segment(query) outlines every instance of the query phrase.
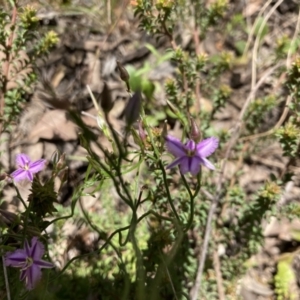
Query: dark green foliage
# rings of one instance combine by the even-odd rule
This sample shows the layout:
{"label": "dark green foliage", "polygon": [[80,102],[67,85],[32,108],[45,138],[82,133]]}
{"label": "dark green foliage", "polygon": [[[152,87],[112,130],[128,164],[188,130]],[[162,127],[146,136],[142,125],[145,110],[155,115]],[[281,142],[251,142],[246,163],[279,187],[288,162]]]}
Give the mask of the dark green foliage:
{"label": "dark green foliage", "polygon": [[28,200],[30,203],[30,205],[32,212],[36,213],[37,218],[41,218],[46,216],[48,214],[52,215],[53,213],[57,211],[54,206],[54,203],[57,202],[57,194],[54,190],[54,181],[50,180],[42,184],[36,176],[33,181],[31,191],[32,193],[28,196]]}

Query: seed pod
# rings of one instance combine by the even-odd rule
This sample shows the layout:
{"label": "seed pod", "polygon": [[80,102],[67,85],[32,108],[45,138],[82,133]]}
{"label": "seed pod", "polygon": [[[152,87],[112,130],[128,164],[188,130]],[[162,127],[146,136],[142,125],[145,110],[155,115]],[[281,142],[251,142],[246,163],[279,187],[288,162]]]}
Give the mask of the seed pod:
{"label": "seed pod", "polygon": [[101,106],[103,110],[106,114],[110,112],[110,111],[113,107],[114,106],[114,102],[113,102],[111,93],[105,81],[104,84],[101,97]]}
{"label": "seed pod", "polygon": [[139,118],[141,107],[141,102],[142,100],[140,91],[138,91],[133,94],[133,95],[129,100],[124,112],[125,116],[126,123],[129,127],[130,126]]}
{"label": "seed pod", "polygon": [[60,170],[65,167],[66,163],[65,162],[66,158],[66,154],[64,153],[62,154],[61,155],[58,162],[57,163],[57,169]]}
{"label": "seed pod", "polygon": [[190,119],[190,136],[192,140],[196,143],[200,142],[201,138],[202,138],[200,130],[197,124],[193,118],[191,116]]}
{"label": "seed pod", "polygon": [[120,74],[120,76],[121,80],[125,82],[127,87],[127,91],[130,92],[131,89],[130,88],[129,82],[130,76],[126,69],[123,66],[119,61],[115,61],[117,62],[117,67]]}
{"label": "seed pod", "polygon": [[0,181],[2,181],[6,179],[7,177],[8,179],[8,175],[5,173],[1,174],[0,175]]}
{"label": "seed pod", "polygon": [[67,165],[64,169],[62,169],[61,173],[60,171],[59,177],[61,181],[60,186],[58,190],[58,192],[60,192],[62,188],[62,187],[67,181],[69,173],[69,169]]}
{"label": "seed pod", "polygon": [[146,139],[146,135],[142,125],[142,121],[140,120],[138,123],[138,128],[139,136],[144,143]]}
{"label": "seed pod", "polygon": [[164,123],[161,135],[161,140],[160,138],[161,145],[160,150],[163,151],[165,143],[165,137],[167,136],[168,132],[167,120],[165,120]]}
{"label": "seed pod", "polygon": [[172,112],[176,115],[178,115],[178,109],[168,100],[166,101],[168,106]]}

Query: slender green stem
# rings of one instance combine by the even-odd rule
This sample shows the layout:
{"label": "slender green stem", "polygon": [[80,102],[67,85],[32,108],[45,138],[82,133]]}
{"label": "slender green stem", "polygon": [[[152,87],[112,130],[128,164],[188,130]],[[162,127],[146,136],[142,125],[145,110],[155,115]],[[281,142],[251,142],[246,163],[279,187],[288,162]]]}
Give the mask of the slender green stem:
{"label": "slender green stem", "polygon": [[17,187],[13,181],[13,184],[17,193],[17,196],[18,198],[22,203],[25,208],[26,210],[27,208],[27,206],[20,193],[18,188]]}
{"label": "slender green stem", "polygon": [[4,275],[5,283],[6,290],[7,300],[11,300],[10,289],[8,279],[7,271],[5,263],[4,256],[2,256],[3,271]]}
{"label": "slender green stem", "polygon": [[[130,193],[123,179],[122,174],[120,167],[120,165],[116,165],[115,163],[98,142],[97,145],[101,150],[109,161],[110,164],[115,168],[119,182],[116,181],[116,176],[107,168],[105,164],[104,164],[100,161],[98,161],[99,165],[104,169],[113,181],[117,191],[120,196],[124,202],[128,205],[129,205],[132,210],[134,209],[134,204]],[[120,184],[125,193],[127,197],[127,200],[122,194],[120,190],[119,186]],[[91,156],[96,158],[95,154],[89,150],[89,153]]]}
{"label": "slender green stem", "polygon": [[137,295],[137,299],[146,299],[145,294],[145,273],[143,265],[143,259],[142,254],[137,243],[135,235],[136,227],[138,223],[136,212],[135,212],[132,219],[132,225],[129,231],[130,233],[130,237],[136,257],[136,268],[137,288],[137,292],[136,290]]}
{"label": "slender green stem", "polygon": [[169,266],[177,252],[180,246],[184,235],[183,236],[183,232],[179,227],[178,229],[178,235],[172,248],[165,257],[165,260],[159,264],[155,277],[152,282],[151,287],[148,289],[152,292],[151,293],[148,298],[148,299],[155,300],[159,298],[157,294],[158,294],[158,290],[157,287],[161,281],[163,276],[165,276],[165,274],[164,269]]}
{"label": "slender green stem", "polygon": [[22,244],[23,246],[25,241],[26,235],[26,231],[28,223],[29,216],[32,205],[32,202],[30,202],[29,205],[30,206],[26,209],[24,222],[22,238]]}
{"label": "slender green stem", "polygon": [[162,169],[163,179],[164,183],[167,194],[168,201],[175,216],[179,224],[181,224],[181,222],[178,214],[177,213],[176,209],[173,203],[173,200],[171,196],[167,180],[166,173],[162,162],[160,159],[159,163],[161,171]]}
{"label": "slender green stem", "polygon": [[[80,258],[86,257],[93,254],[100,253],[109,243],[116,234],[120,234],[121,232],[129,229],[131,225],[127,225],[127,226],[120,228],[115,231],[110,235],[102,246],[97,250],[81,255],[75,257],[70,260],[61,271],[60,274],[53,279],[54,280],[56,279],[63,274],[63,273],[68,267],[72,262]],[[150,213],[146,213],[137,220],[136,225],[144,218]]]}
{"label": "slender green stem", "polygon": [[[160,158],[161,156],[154,142],[153,137],[151,130],[149,130],[149,127],[145,121],[146,125],[145,127],[151,142],[152,148],[153,146],[155,157],[156,155],[155,160],[157,160],[160,168],[162,172],[163,176],[164,185],[166,190],[167,194],[168,201],[175,216],[179,224],[181,223],[175,207],[170,193],[166,175],[165,169],[161,159]],[[144,111],[143,114],[144,116]]]}
{"label": "slender green stem", "polygon": [[191,227],[193,222],[194,216],[194,202],[195,198],[198,194],[200,190],[201,186],[201,179],[202,173],[201,170],[199,174],[197,177],[197,186],[195,191],[194,194],[192,193],[184,175],[181,172],[180,174],[186,188],[187,188],[190,198],[190,214],[189,219],[186,226],[185,227],[184,232],[187,232]]}
{"label": "slender green stem", "polygon": [[[117,176],[120,181],[118,182],[115,175],[108,169],[106,165],[99,161],[98,162],[98,163],[102,169],[106,172],[113,182],[117,192],[121,199],[133,210],[133,202],[131,198],[131,196],[124,182],[123,181],[122,175],[117,172],[118,174],[118,176]],[[121,193],[120,185],[121,185],[127,197],[124,196],[122,192]],[[89,162],[93,165],[92,161],[91,161],[88,156]]]}
{"label": "slender green stem", "polygon": [[115,235],[122,231],[127,230],[128,230],[129,226],[127,226],[122,228],[121,228],[117,230],[112,233],[101,247],[97,250],[93,251],[89,253],[84,254],[74,257],[69,261],[67,263],[63,269],[61,270],[60,274],[55,277],[52,281],[53,281],[61,276],[66,270],[72,262],[78,259],[90,256],[90,255],[100,253],[110,242]]}
{"label": "slender green stem", "polygon": [[[98,227],[94,225],[90,219],[82,204],[81,199],[79,199],[79,203],[84,216],[87,222],[92,229],[98,233],[100,237],[103,237],[103,233],[106,233],[96,228]],[[122,256],[121,254],[116,247],[112,242],[111,240],[109,243],[109,244],[114,250],[117,254],[120,260],[122,261]]]}

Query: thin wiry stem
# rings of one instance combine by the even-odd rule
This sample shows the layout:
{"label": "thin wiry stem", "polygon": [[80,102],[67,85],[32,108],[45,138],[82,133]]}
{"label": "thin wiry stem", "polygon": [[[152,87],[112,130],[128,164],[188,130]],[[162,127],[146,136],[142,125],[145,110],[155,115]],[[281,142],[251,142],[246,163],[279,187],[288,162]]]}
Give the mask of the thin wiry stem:
{"label": "thin wiry stem", "polygon": [[11,300],[10,289],[8,280],[7,271],[6,267],[5,262],[4,256],[2,256],[3,272],[5,280],[6,292],[7,296],[7,300]]}
{"label": "thin wiry stem", "polygon": [[170,284],[174,295],[175,299],[178,300],[178,298],[176,294],[176,291],[174,286],[173,281],[171,276],[167,265],[165,261],[162,252],[161,254],[161,259],[165,267],[167,275],[169,279]]}

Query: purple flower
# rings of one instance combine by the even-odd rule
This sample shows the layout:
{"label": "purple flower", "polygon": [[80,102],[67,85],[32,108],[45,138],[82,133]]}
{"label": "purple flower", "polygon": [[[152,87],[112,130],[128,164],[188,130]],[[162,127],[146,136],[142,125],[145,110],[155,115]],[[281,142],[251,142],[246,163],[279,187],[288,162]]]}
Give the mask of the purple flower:
{"label": "purple flower", "polygon": [[28,181],[33,181],[33,175],[38,172],[42,170],[44,167],[46,160],[42,159],[32,162],[29,157],[25,154],[18,154],[16,157],[16,163],[18,167],[18,169],[11,174],[11,175],[16,182],[26,179],[30,180]]}
{"label": "purple flower", "polygon": [[184,174],[189,172],[193,175],[197,175],[200,170],[200,166],[203,165],[212,170],[216,168],[206,158],[214,152],[218,146],[218,139],[214,137],[208,138],[196,144],[193,140],[188,140],[186,144],[182,144],[181,141],[174,137],[168,135],[165,138],[167,150],[177,158],[171,163],[167,167],[167,169],[172,168],[179,164],[180,166],[180,171]]}
{"label": "purple flower", "polygon": [[30,247],[26,239],[24,249],[18,249],[13,252],[10,252],[5,255],[5,265],[13,267],[21,268],[20,280],[24,280],[25,277],[26,284],[26,288],[29,290],[33,289],[40,279],[42,274],[41,269],[44,268],[51,268],[55,266],[51,263],[41,259],[44,253],[44,247],[42,243],[38,241],[37,237],[33,237],[31,241],[31,245]]}

